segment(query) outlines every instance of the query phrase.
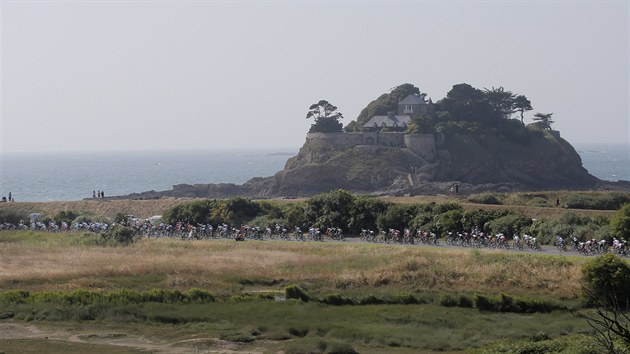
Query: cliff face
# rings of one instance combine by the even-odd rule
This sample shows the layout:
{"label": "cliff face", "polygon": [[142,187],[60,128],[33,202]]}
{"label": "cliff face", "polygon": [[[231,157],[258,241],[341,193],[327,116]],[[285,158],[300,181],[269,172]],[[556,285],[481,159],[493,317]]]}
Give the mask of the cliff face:
{"label": "cliff face", "polygon": [[593,176],[583,167],[580,156],[568,142],[561,138],[559,132],[545,131],[529,137],[526,142],[517,143],[506,139],[497,139],[493,137],[469,135],[456,135],[446,140],[445,147],[448,153],[441,161],[441,165],[434,178],[436,180],[459,180],[470,184],[489,183],[515,183],[520,185],[525,189],[591,188],[600,181]]}
{"label": "cliff face", "polygon": [[371,146],[360,146],[343,149],[313,149],[305,143],[297,156],[287,161],[285,169],[272,177],[265,194],[269,196],[306,196],[341,188],[358,192],[371,192],[381,190],[388,190],[397,180],[406,178],[413,166],[418,166],[426,164],[421,158],[406,149]]}
{"label": "cliff face", "polygon": [[540,189],[586,189],[595,187],[602,182],[587,172],[582,166],[580,157],[570,144],[560,137],[559,133],[551,131],[540,131],[517,140],[479,132],[455,133],[445,138],[441,136],[437,140],[436,150],[431,158],[404,147],[390,147],[374,145],[339,146],[339,144],[326,144],[324,139],[307,139],[297,155],[287,161],[284,169],[271,177],[253,179],[242,185],[221,184],[178,185],[169,191],[157,192],[153,191],[125,196],[131,198],[189,197],[220,198],[239,196],[264,198],[273,197],[303,197],[342,188],[358,193],[377,194],[425,194],[448,193],[454,183],[460,184],[460,189],[465,192],[529,190]]}

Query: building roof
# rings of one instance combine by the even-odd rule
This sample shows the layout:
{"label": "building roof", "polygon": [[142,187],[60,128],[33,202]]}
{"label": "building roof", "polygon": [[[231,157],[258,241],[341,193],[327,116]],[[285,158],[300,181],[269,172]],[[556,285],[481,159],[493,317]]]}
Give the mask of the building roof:
{"label": "building roof", "polygon": [[425,97],[427,95],[423,94],[419,95],[415,94],[410,94],[399,102],[398,104],[418,104],[422,105],[423,104],[427,104]]}
{"label": "building roof", "polygon": [[382,116],[374,116],[363,125],[363,128],[373,128],[390,127],[388,128],[395,127],[406,127],[411,121],[411,117],[406,115],[393,115],[389,116],[386,115]]}

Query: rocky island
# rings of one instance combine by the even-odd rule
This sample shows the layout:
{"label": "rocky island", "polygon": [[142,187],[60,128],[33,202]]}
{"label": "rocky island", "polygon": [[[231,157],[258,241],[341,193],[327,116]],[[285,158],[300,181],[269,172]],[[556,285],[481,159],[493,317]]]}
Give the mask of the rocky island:
{"label": "rocky island", "polygon": [[369,103],[357,118],[344,127],[339,121],[342,117],[335,106],[323,100],[310,107],[307,117],[315,120],[298,154],[287,161],[283,170],[270,177],[256,177],[241,185],[227,183],[215,184],[175,185],[172,190],[136,193],[120,198],[147,199],[174,197],[226,198],[236,196],[259,198],[288,197],[305,197],[341,188],[360,194],[389,195],[450,193],[454,185],[464,194],[488,191],[514,191],[523,190],[628,188],[628,182],[616,184],[602,181],[588,173],[575,149],[552,126],[551,113],[536,113],[532,124],[523,124],[524,113],[533,109],[530,102],[524,95],[517,95],[500,87],[480,90],[467,84],[455,85],[446,97],[435,103],[413,85],[404,83]]}

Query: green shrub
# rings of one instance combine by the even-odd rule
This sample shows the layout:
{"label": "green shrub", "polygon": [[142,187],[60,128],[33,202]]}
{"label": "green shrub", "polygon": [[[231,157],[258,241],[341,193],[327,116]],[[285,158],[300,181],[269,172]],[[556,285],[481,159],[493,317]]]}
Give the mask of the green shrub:
{"label": "green shrub", "polygon": [[444,234],[451,231],[461,230],[463,227],[462,223],[463,217],[463,212],[458,209],[452,209],[438,215],[434,216],[433,226],[433,230],[438,234]]}
{"label": "green shrub", "polygon": [[205,290],[200,289],[196,288],[191,288],[186,294],[186,295],[190,302],[197,303],[205,303],[214,302],[215,298],[213,294],[212,293]]}
{"label": "green shrub", "polygon": [[243,302],[250,302],[255,300],[256,298],[252,296],[248,295],[234,295],[230,297],[230,302],[236,303]]}
{"label": "green shrub", "polygon": [[0,223],[9,223],[17,225],[20,221],[27,222],[29,221],[29,212],[24,210],[10,208],[12,209],[0,209]]}
{"label": "green shrub", "polygon": [[470,308],[474,307],[474,300],[470,297],[466,295],[460,294],[458,300],[458,305],[459,307]]}
{"label": "green shrub", "polygon": [[320,299],[319,302],[330,305],[340,306],[345,305],[354,305],[354,301],[351,298],[345,297],[337,293],[333,294],[330,294]]}
{"label": "green shrub", "polygon": [[487,226],[488,230],[492,232],[497,233],[501,232],[509,236],[516,234],[520,234],[522,230],[528,227],[532,224],[532,220],[523,216],[516,214],[509,214],[504,216],[499,217],[488,222]]}
{"label": "green shrub", "polygon": [[630,203],[630,194],[626,193],[612,192],[606,193],[573,193],[568,195],[564,200],[563,204],[568,208],[581,209],[610,210],[617,210],[625,203]]}
{"label": "green shrub", "polygon": [[69,226],[77,217],[79,217],[80,213],[78,212],[69,210],[69,211],[62,210],[57,213],[53,218],[54,221],[57,225],[61,225],[62,222],[66,222]]}
{"label": "green shrub", "polygon": [[482,311],[495,311],[496,307],[496,305],[492,299],[486,296],[478,294],[476,294],[474,298],[475,307],[478,309]]}
{"label": "green shrub", "polygon": [[375,296],[371,294],[370,295],[363,297],[358,300],[358,304],[363,305],[373,305],[384,304],[385,302],[384,300]]}
{"label": "green shrub", "polygon": [[397,304],[419,304],[423,302],[413,296],[413,294],[409,293],[398,293],[400,294],[396,294],[394,298],[394,302]]}
{"label": "green shrub", "polygon": [[383,230],[387,230],[390,228],[401,230],[410,225],[415,216],[417,212],[416,206],[412,205],[398,204],[394,204],[389,206],[385,212],[381,214],[377,217],[376,223],[379,229]]}
{"label": "green shrub", "polygon": [[286,204],[281,207],[283,217],[286,223],[286,227],[290,230],[292,230],[296,227],[305,227],[306,225],[310,225],[313,223],[307,218],[306,209],[306,204],[301,202],[294,203],[290,203]]}
{"label": "green shrub", "polygon": [[91,291],[80,289],[72,291],[64,296],[64,302],[70,305],[80,305],[82,306],[102,303],[104,298],[102,292]]}
{"label": "green shrub", "polygon": [[474,203],[483,204],[497,205],[501,205],[502,203],[494,194],[488,193],[482,193],[480,194],[476,194],[472,195],[467,198],[470,202]]}
{"label": "green shrub", "polygon": [[610,221],[610,230],[612,235],[619,238],[630,238],[630,204],[625,204],[617,211]]}
{"label": "green shrub", "polygon": [[582,279],[585,298],[587,305],[592,305],[608,307],[627,307],[630,302],[630,267],[625,261],[614,255],[609,254],[598,257],[586,263],[582,270]]}
{"label": "green shrub", "polygon": [[300,300],[304,302],[308,302],[310,299],[310,297],[303,289],[296,285],[290,285],[285,288],[285,297],[287,300],[290,299],[295,299]]}
{"label": "green shrub", "polygon": [[449,293],[445,293],[447,294],[442,294],[442,295],[439,300],[439,304],[442,306],[449,307],[455,307],[459,305],[459,303],[458,298],[453,295]]}
{"label": "green shrub", "polygon": [[272,293],[259,293],[258,292],[257,297],[259,300],[274,301],[275,299],[275,295]]}
{"label": "green shrub", "polygon": [[128,304],[131,303],[140,303],[145,302],[147,297],[140,293],[139,292],[126,289],[121,289],[119,290],[113,291],[106,294],[106,301],[112,303]]}
{"label": "green shrub", "polygon": [[378,216],[386,211],[389,206],[390,205],[377,198],[363,196],[359,196],[354,198],[351,209],[348,227],[348,233],[355,234],[359,234],[362,229],[376,230],[377,226],[377,220]]}
{"label": "green shrub", "polygon": [[210,219],[219,222],[224,222],[231,225],[240,225],[253,219],[258,216],[263,215],[263,210],[258,202],[242,197],[237,197],[217,202],[217,206],[211,210]]}
{"label": "green shrub", "polygon": [[133,228],[128,227],[121,225],[114,225],[105,232],[102,236],[106,240],[112,242],[119,245],[128,245],[134,243],[137,239],[135,231]]}
{"label": "green shrub", "polygon": [[29,302],[31,295],[28,291],[18,290],[9,290],[0,293],[0,303],[11,304],[23,304]]}
{"label": "green shrub", "polygon": [[502,312],[523,313],[531,313],[550,312],[556,309],[565,309],[565,307],[546,301],[520,297],[514,297],[510,295],[502,293],[499,296],[493,297],[477,294],[474,298],[474,303],[476,308],[482,311]]}
{"label": "green shrub", "polygon": [[123,289],[107,292],[78,289],[70,292],[52,291],[31,293],[27,291],[15,290],[0,292],[0,303],[14,304],[35,303],[52,303],[64,305],[77,305],[82,306],[104,304],[108,303],[127,304],[136,304],[150,302],[175,304],[192,303],[207,303],[215,301],[214,295],[208,291],[192,288],[184,294],[178,290],[153,289],[146,291],[136,291],[127,289]]}
{"label": "green shrub", "polygon": [[166,210],[163,214],[163,219],[165,223],[172,224],[179,222],[185,222],[195,224],[201,223],[203,224],[219,222],[224,220],[216,220],[211,217],[212,212],[218,207],[219,202],[215,200],[199,200],[174,206]]}
{"label": "green shrub", "polygon": [[258,227],[264,230],[264,228],[269,227],[273,228],[276,224],[283,225],[285,224],[285,220],[280,218],[276,218],[270,215],[262,215],[256,217],[248,222],[248,226],[254,227]]}

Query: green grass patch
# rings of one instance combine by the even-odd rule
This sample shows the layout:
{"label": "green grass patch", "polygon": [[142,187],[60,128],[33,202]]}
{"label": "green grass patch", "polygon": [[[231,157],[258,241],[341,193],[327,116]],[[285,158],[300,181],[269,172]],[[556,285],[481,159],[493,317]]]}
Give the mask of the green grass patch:
{"label": "green grass patch", "polygon": [[513,341],[507,340],[495,342],[483,348],[471,351],[472,353],[481,354],[499,354],[503,353],[524,354],[552,353],[563,354],[598,354],[606,352],[600,347],[599,347],[593,337],[581,334],[565,335],[553,338],[543,332],[540,332],[524,340]]}
{"label": "green grass patch", "polygon": [[[330,352],[331,348],[349,350],[355,348],[369,348],[377,352],[383,352],[392,348],[402,348],[412,351],[455,351],[483,347],[490,341],[531,337],[540,332],[543,322],[545,332],[552,338],[563,334],[580,332],[588,330],[588,324],[565,311],[525,314],[480,311],[474,308],[446,307],[434,304],[404,305],[333,306],[311,301],[307,303],[298,301],[275,302],[271,301],[253,301],[239,302],[221,301],[201,304],[193,303],[167,303],[153,302],[124,304],[119,302],[95,305],[75,305],[52,303],[30,303],[7,305],[6,310],[15,313],[11,321],[24,321],[40,323],[80,322],[83,327],[86,322],[102,325],[114,323],[118,326],[148,327],[149,332],[162,328],[166,331],[181,331],[187,333],[204,333],[205,337],[222,339],[236,343],[259,343],[259,339],[279,341],[275,349],[297,350],[323,342],[321,353]],[[283,344],[288,338],[292,341]]]}
{"label": "green grass patch", "polygon": [[69,292],[33,292],[18,290],[12,290],[0,292],[0,303],[9,305],[14,304],[30,304],[47,303],[63,305],[79,305],[77,306],[108,304],[137,304],[150,302],[154,302],[172,304],[195,303],[205,303],[214,302],[215,298],[213,294],[205,290],[193,288],[186,292],[182,292],[178,290],[154,289],[143,291],[136,291],[127,289],[123,289],[109,292],[85,290],[80,289]]}

